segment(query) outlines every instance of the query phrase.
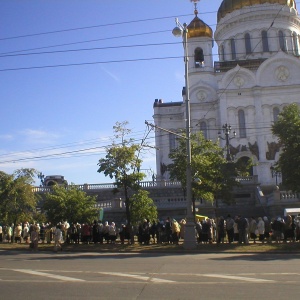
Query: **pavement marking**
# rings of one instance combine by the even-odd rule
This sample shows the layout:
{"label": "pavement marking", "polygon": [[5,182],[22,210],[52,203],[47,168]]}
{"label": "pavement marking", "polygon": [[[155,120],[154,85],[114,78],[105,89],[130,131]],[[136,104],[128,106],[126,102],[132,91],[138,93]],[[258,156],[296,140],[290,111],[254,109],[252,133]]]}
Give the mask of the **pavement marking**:
{"label": "pavement marking", "polygon": [[257,283],[276,282],[273,280],[261,279],[257,278],[241,277],[228,275],[214,274],[203,274],[200,276],[215,278],[229,279],[242,281],[253,282]]}
{"label": "pavement marking", "polygon": [[106,275],[119,276],[133,278],[142,280],[147,281],[151,281],[157,283],[175,283],[175,281],[162,279],[157,278],[153,278],[146,276],[137,275],[131,274],[122,273],[112,272],[97,272],[104,275]]}
{"label": "pavement marking", "polygon": [[74,282],[77,281],[84,282],[85,280],[75,278],[64,276],[47,273],[36,271],[25,269],[11,269],[12,271],[24,273],[34,275],[47,277],[64,281],[70,281]]}

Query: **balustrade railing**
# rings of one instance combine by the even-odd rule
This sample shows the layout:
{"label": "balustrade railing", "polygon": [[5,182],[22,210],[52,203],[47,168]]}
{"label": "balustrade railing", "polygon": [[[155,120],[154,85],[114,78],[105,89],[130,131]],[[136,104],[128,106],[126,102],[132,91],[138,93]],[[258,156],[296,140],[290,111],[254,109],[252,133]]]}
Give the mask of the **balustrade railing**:
{"label": "balustrade railing", "polygon": [[[145,188],[158,187],[156,188],[165,187],[177,187],[182,185],[179,181],[166,181],[162,180],[164,181],[144,181],[139,183],[141,187]],[[109,189],[113,189],[117,187],[117,185],[113,183],[104,183],[102,184],[89,184],[73,185],[69,185],[69,187],[76,187],[81,190],[96,190]],[[33,191],[39,193],[51,192],[51,187],[33,187]]]}

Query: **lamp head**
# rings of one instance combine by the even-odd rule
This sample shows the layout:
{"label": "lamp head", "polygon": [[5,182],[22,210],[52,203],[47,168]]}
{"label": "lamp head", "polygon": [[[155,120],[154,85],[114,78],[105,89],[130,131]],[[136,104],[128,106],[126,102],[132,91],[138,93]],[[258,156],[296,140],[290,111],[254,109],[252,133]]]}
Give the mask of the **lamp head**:
{"label": "lamp head", "polygon": [[181,37],[183,33],[182,29],[177,26],[172,30],[172,34],[176,37]]}

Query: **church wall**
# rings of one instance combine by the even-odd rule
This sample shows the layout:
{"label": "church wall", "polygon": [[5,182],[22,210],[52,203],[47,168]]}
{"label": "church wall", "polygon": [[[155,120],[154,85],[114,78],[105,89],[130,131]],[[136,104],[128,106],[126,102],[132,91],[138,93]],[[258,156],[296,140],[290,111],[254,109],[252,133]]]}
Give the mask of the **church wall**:
{"label": "church wall", "polygon": [[[219,21],[214,36],[219,48],[220,59],[232,67],[216,74],[212,68],[212,46],[211,39],[206,37],[193,38],[189,40],[189,74],[192,133],[200,129],[199,124],[205,121],[207,128],[207,138],[217,140],[219,131],[224,123],[229,123],[237,133],[236,138],[229,140],[236,159],[246,156],[252,158],[257,164],[254,168],[254,175],[258,176],[260,184],[268,186],[275,183],[275,179],[271,177],[270,166],[278,159],[280,151],[276,137],[272,135],[271,128],[274,121],[274,108],[282,110],[284,106],[295,102],[300,104],[300,79],[299,75],[300,61],[295,55],[295,48],[292,35],[295,31],[300,37],[300,22],[295,10],[291,8],[265,4],[264,6],[257,5],[233,11]],[[179,128],[185,128],[184,117],[185,119],[185,96],[182,97],[183,103],[175,108],[156,107],[154,116],[155,124],[164,128],[175,130]],[[157,145],[161,150],[157,151],[157,173],[160,174],[161,165],[169,163],[169,135],[162,134],[156,137]],[[202,47],[205,57],[205,64],[204,68],[196,67],[193,56],[194,50],[198,47]],[[230,39],[235,39],[236,59],[246,60],[249,65],[240,66],[233,63]],[[244,111],[246,133],[246,137],[240,137],[239,110]],[[287,52],[280,51],[279,33],[281,29],[284,33]],[[263,52],[262,37],[262,30],[267,31],[269,51]],[[246,32],[250,35],[252,53],[246,54],[245,37]],[[254,63],[259,59],[267,59],[263,62]],[[225,142],[220,139],[220,145],[225,146]],[[221,47],[224,47],[224,60],[222,54]],[[165,179],[168,173],[164,173]]]}

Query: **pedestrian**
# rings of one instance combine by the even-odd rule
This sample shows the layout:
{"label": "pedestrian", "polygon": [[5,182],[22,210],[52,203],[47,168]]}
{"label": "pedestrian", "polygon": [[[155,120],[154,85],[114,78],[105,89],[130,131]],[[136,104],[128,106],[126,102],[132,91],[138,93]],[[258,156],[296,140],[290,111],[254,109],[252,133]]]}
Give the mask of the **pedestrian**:
{"label": "pedestrian", "polygon": [[253,239],[253,243],[255,244],[256,243],[257,233],[257,225],[256,221],[254,217],[253,218],[252,216],[249,224],[249,228],[250,238]]}
{"label": "pedestrian", "polygon": [[282,221],[281,217],[279,217],[273,222],[272,226],[272,230],[274,238],[274,240],[277,242],[275,243],[280,243],[281,241],[284,229],[284,223]]}
{"label": "pedestrian", "polygon": [[30,236],[30,247],[32,250],[33,251],[37,251],[38,249],[39,234],[37,230],[37,226],[33,224]]}
{"label": "pedestrian", "polygon": [[184,239],[184,235],[185,231],[186,220],[184,219],[182,219],[179,224],[180,224],[180,239]]}
{"label": "pedestrian", "polygon": [[259,241],[263,243],[264,243],[265,235],[265,224],[262,218],[260,217],[258,218],[257,229],[259,237]]}
{"label": "pedestrian", "polygon": [[218,240],[217,238],[217,243],[222,243],[220,242],[224,243],[225,233],[225,221],[223,216],[221,216],[218,222],[217,230]]}
{"label": "pedestrian", "polygon": [[61,226],[62,225],[58,224],[55,229],[54,234],[54,251],[57,252],[58,250],[62,251],[63,236],[61,228]]}
{"label": "pedestrian", "polygon": [[196,224],[196,228],[197,236],[198,243],[202,243],[203,239],[202,230],[203,227],[200,220],[197,220]]}
{"label": "pedestrian", "polygon": [[21,243],[22,231],[22,226],[23,225],[19,224],[15,227],[14,234],[15,242],[18,243],[18,242]]}
{"label": "pedestrian", "polygon": [[176,219],[173,219],[172,226],[172,241],[173,243],[178,245],[179,243],[180,226]]}
{"label": "pedestrian", "polygon": [[229,213],[226,219],[226,231],[229,244],[230,243],[232,243],[234,239],[234,223],[235,223],[233,219]]}
{"label": "pedestrian", "polygon": [[116,227],[114,222],[111,222],[111,225],[109,227],[109,239],[113,245],[114,244],[115,244],[117,232],[116,231]]}
{"label": "pedestrian", "polygon": [[12,242],[11,238],[12,240],[12,226],[8,225],[6,228],[6,238],[8,243],[11,243]]}
{"label": "pedestrian", "polygon": [[165,222],[165,227],[166,241],[167,243],[171,243],[172,241],[172,225],[170,220],[170,216],[169,218],[168,216]]}
{"label": "pedestrian", "polygon": [[26,244],[30,243],[29,242],[30,237],[29,234],[29,227],[27,221],[24,225],[23,232],[23,239]]}
{"label": "pedestrian", "polygon": [[265,231],[264,233],[264,237],[267,242],[267,243],[271,241],[270,238],[270,234],[272,230],[271,228],[271,224],[270,221],[269,221],[267,216],[264,216],[263,218]]}
{"label": "pedestrian", "polygon": [[248,230],[249,224],[247,219],[239,215],[236,219],[235,221],[237,224],[238,229],[239,233],[239,243],[242,244],[242,243],[247,244],[249,243],[248,238]]}
{"label": "pedestrian", "polygon": [[[235,221],[234,223],[234,228],[233,226],[234,230],[234,240],[235,242],[239,242],[239,234],[238,225]],[[237,216],[234,218],[237,219]]]}

